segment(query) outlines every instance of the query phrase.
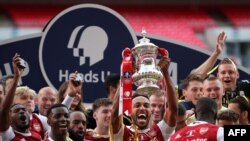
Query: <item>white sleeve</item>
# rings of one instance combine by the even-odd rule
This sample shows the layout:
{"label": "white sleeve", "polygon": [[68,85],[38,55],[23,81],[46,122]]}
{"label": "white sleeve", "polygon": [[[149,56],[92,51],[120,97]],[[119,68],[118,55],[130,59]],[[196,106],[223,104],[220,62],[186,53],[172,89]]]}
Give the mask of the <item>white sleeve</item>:
{"label": "white sleeve", "polygon": [[114,140],[117,141],[123,141],[123,130],[125,125],[122,125],[118,132],[119,133],[114,134]]}
{"label": "white sleeve", "polygon": [[2,132],[0,132],[0,136],[2,137],[2,141],[8,141],[12,140],[15,136],[14,132],[12,127],[9,127],[6,131]]}
{"label": "white sleeve", "polygon": [[68,95],[64,98],[64,99],[62,103],[63,104],[67,106],[68,108],[69,110],[74,99],[75,98]]}
{"label": "white sleeve", "polygon": [[219,127],[218,131],[217,132],[217,141],[224,141],[224,128],[223,127]]}
{"label": "white sleeve", "polygon": [[173,133],[175,130],[175,126],[173,127],[171,127],[168,125],[167,124],[164,120],[161,120],[157,125],[159,128],[162,134],[162,136],[163,136],[165,141],[169,139],[169,138]]}
{"label": "white sleeve", "polygon": [[48,124],[47,119],[48,118],[44,116],[39,114],[38,117],[42,123],[44,131],[44,135],[48,130],[49,132],[50,126]]}

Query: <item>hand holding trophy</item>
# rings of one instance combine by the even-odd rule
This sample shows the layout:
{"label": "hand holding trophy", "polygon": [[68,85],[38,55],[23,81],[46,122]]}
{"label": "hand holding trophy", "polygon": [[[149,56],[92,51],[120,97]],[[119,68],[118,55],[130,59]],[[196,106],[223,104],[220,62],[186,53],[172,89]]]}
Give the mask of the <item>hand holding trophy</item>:
{"label": "hand holding trophy", "polygon": [[[132,48],[125,48],[122,53],[123,60],[121,64],[121,68],[120,93],[120,100],[119,102],[122,106],[119,107],[119,113],[125,113],[126,115],[130,115],[132,111],[132,84],[135,84],[137,87],[136,93],[141,94],[149,95],[156,94],[161,94],[165,91],[161,89],[163,77],[166,72],[168,68],[169,62],[168,53],[166,49],[158,47],[152,43],[150,41],[146,36],[146,31],[142,29],[143,38],[139,40],[139,44]],[[162,57],[158,65],[156,64],[156,60],[159,55],[163,56]],[[162,74],[161,70],[165,72]]]}

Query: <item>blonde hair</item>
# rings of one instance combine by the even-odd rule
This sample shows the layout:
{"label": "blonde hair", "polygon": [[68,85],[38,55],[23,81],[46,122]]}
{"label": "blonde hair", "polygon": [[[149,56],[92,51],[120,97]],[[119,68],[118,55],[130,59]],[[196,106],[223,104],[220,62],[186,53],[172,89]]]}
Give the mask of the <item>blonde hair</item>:
{"label": "blonde hair", "polygon": [[233,59],[227,58],[225,58],[218,64],[218,68],[221,64],[232,64],[236,72],[237,71],[238,71],[236,64],[236,63]]}
{"label": "blonde hair", "polygon": [[27,86],[19,86],[21,87],[17,87],[15,92],[15,96],[19,96],[24,94],[25,93],[26,93],[33,96],[33,97],[37,96],[37,93],[32,89]]}

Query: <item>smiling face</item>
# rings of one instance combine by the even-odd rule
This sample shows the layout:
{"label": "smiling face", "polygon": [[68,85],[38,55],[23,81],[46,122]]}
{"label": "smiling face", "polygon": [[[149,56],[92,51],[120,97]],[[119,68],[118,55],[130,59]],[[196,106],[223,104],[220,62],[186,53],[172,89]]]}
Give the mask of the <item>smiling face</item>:
{"label": "smiling face", "polygon": [[65,107],[56,107],[52,109],[51,112],[48,117],[48,123],[51,127],[51,130],[54,136],[59,136],[66,137],[67,133],[67,131],[69,123],[69,110]]}
{"label": "smiling face", "polygon": [[232,91],[236,89],[236,84],[238,77],[239,79],[239,74],[234,64],[222,64],[218,67],[218,71],[217,76],[223,83],[223,85],[226,91]]}
{"label": "smiling face", "polygon": [[152,116],[152,121],[153,119],[154,123],[157,123],[162,120],[163,111],[162,113],[162,111],[164,107],[164,96],[151,95],[150,98],[150,105]]}
{"label": "smiling face", "polygon": [[38,106],[39,112],[40,114],[45,116],[47,115],[47,111],[49,108],[51,106],[56,103],[57,97],[57,95],[55,94],[57,94],[55,90],[49,87],[44,87],[46,88],[42,88],[39,92],[38,97]]}
{"label": "smiling face", "polygon": [[113,105],[113,103],[111,99],[105,98],[99,98],[95,100],[93,104],[93,118],[95,119],[96,123],[96,129],[101,130],[106,130],[106,132],[109,128],[110,120],[111,120],[111,116]]}
{"label": "smiling face", "polygon": [[215,100],[217,104],[218,108],[218,111],[222,106],[222,98],[224,94],[224,90],[222,82],[218,79],[213,79],[215,80],[205,80],[203,83],[203,96],[205,97],[209,97]]}
{"label": "smiling face", "polygon": [[97,109],[94,111],[93,116],[96,121],[97,126],[105,128],[108,128],[109,126],[109,124],[111,119],[112,107],[114,106],[110,105],[106,105],[108,106],[102,105],[104,106],[101,106]]}
{"label": "smiling face", "polygon": [[150,105],[149,99],[146,98],[142,96],[139,96],[135,97],[132,101],[132,119],[136,126],[137,125],[139,129],[140,130],[147,129],[149,125],[149,121],[151,116]]}
{"label": "smiling face", "polygon": [[202,95],[202,93],[203,85],[201,81],[192,80],[191,82],[190,80],[188,87],[185,89],[183,89],[183,95],[185,96],[185,100],[189,101],[193,101],[192,102],[195,106],[198,100],[199,100]]}
{"label": "smiling face", "polygon": [[82,98],[81,94],[78,94],[78,92],[74,98],[73,103],[72,101],[71,108],[75,109],[73,108],[77,107],[77,104],[78,106],[81,101],[81,97]]}
{"label": "smiling face", "polygon": [[[82,102],[82,95],[80,93],[76,93],[76,94],[71,104],[70,110],[74,111]],[[58,94],[59,101],[60,101],[62,102],[67,95],[66,91],[67,85],[68,87],[68,81],[66,84],[65,82],[63,86],[62,84],[61,91],[59,88],[59,96]],[[66,88],[64,88],[65,86]]]}

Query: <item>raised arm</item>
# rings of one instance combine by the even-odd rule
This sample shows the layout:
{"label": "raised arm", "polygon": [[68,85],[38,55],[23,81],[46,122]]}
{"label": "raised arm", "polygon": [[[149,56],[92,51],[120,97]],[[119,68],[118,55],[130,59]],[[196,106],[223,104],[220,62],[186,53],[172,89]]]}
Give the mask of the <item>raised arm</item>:
{"label": "raised arm", "polygon": [[111,117],[111,121],[113,129],[113,133],[115,134],[118,133],[118,132],[121,128],[123,123],[122,122],[122,115],[118,115],[119,109],[119,101],[120,91],[120,87],[118,87],[115,95],[114,100],[113,109]]}
{"label": "raised arm", "polygon": [[76,70],[75,72],[70,74],[69,78],[69,82],[67,88],[65,92],[67,96],[65,98],[62,103],[62,104],[66,105],[70,110],[70,108],[75,96],[78,94],[82,94],[82,84],[83,84],[82,80],[80,80],[77,82],[75,82],[77,78],[78,74],[78,73]]}
{"label": "raised arm", "polygon": [[10,126],[9,113],[10,108],[13,102],[16,89],[19,79],[23,70],[18,68],[18,64],[20,63],[20,55],[19,55],[16,53],[12,60],[13,67],[14,71],[14,77],[12,81],[8,90],[7,92],[6,90],[6,94],[4,99],[0,106],[0,132],[2,131],[6,131],[9,127]]}
{"label": "raised arm", "polygon": [[163,119],[170,127],[174,127],[176,125],[177,109],[177,100],[173,83],[172,82],[169,75],[168,70],[170,62],[170,58],[167,56],[163,56],[158,64],[161,69],[162,72],[164,76],[165,82],[163,86],[165,86],[164,90],[165,89],[166,90],[165,94],[166,100],[167,98],[167,103],[165,107],[165,111]]}
{"label": "raised arm", "polygon": [[216,47],[214,51],[208,59],[197,68],[190,73],[197,74],[201,75],[204,79],[206,77],[208,73],[212,68],[216,62],[218,58],[222,52],[222,50],[223,50],[226,38],[225,32],[221,32],[218,36],[217,38],[217,42]]}

